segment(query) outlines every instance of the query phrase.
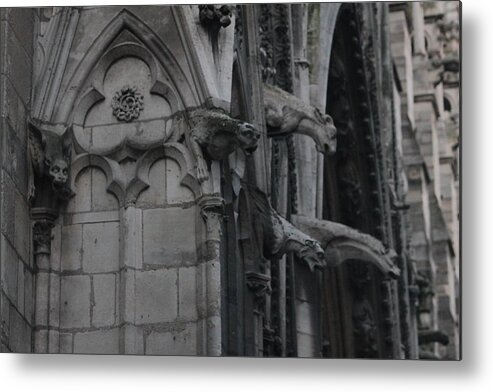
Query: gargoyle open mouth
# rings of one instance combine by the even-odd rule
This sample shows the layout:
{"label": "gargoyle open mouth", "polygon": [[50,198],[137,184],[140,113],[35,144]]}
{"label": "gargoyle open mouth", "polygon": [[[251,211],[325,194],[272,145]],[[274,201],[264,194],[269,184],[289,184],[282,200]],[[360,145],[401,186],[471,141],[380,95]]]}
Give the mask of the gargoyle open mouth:
{"label": "gargoyle open mouth", "polygon": [[244,150],[246,155],[249,156],[253,154],[257,149],[257,146],[252,146],[254,147],[249,147]]}

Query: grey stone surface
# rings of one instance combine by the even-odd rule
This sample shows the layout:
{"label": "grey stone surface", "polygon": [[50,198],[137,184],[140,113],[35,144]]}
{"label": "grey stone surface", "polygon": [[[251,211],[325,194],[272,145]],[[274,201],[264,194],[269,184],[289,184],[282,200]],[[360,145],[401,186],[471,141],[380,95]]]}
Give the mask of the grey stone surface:
{"label": "grey stone surface", "polygon": [[183,326],[179,327],[175,330],[167,332],[152,332],[146,337],[145,353],[151,355],[197,355],[197,329],[195,323],[188,323]]}
{"label": "grey stone surface", "polygon": [[110,326],[115,325],[116,289],[115,280],[117,275],[113,274],[105,274],[103,275],[94,275],[92,279],[93,281],[93,288],[94,304],[92,310],[92,325],[97,327]]}
{"label": "grey stone surface", "polygon": [[165,269],[163,270],[155,270],[139,272],[136,273],[136,288],[135,295],[136,317],[135,324],[141,324],[159,323],[172,321],[177,318],[178,310],[177,302],[178,302],[177,269]]}
{"label": "grey stone surface", "polygon": [[60,333],[60,340],[59,338],[60,344],[59,342],[60,348],[60,353],[73,353],[73,335],[70,333]]}
{"label": "grey stone surface", "polygon": [[91,289],[90,276],[74,275],[72,276],[65,276],[61,277],[61,295],[60,299],[61,317],[60,323],[62,328],[82,328],[90,326],[90,299]]}
{"label": "grey stone surface", "polygon": [[178,300],[179,298],[178,307],[178,316],[180,320],[196,320],[198,315],[197,308],[197,292],[196,271],[196,267],[190,267],[188,268],[182,268],[178,269],[178,273],[179,277],[178,282]]}
{"label": "grey stone surface", "polygon": [[85,224],[83,228],[83,258],[82,256],[83,271],[87,273],[113,272],[118,270],[119,266],[119,253],[120,245],[119,241],[120,237],[119,228],[119,224],[115,222],[102,223]]}
{"label": "grey stone surface", "polygon": [[[79,271],[82,267],[82,254],[83,256],[82,238],[83,226],[79,224],[77,225],[73,225],[63,226],[61,230],[61,251],[62,269],[65,271]],[[54,253],[57,250],[53,249]]]}
{"label": "grey stone surface", "polygon": [[10,349],[14,352],[27,353],[31,352],[31,329],[29,325],[15,309],[12,306],[10,309],[10,338],[9,345]]}
{"label": "grey stone surface", "polygon": [[116,327],[115,329],[75,333],[73,339],[74,353],[97,354],[119,354],[119,331]]}
{"label": "grey stone surface", "polygon": [[0,253],[1,265],[1,285],[2,289],[10,300],[16,305],[17,305],[18,290],[17,285],[18,266],[19,262],[18,257],[15,250],[2,234],[0,240],[0,247],[1,255]]}
{"label": "grey stone surface", "polygon": [[[195,237],[194,232],[189,229],[195,227],[196,217],[196,212],[195,208],[168,208],[166,209],[152,209],[143,211],[143,224],[144,240],[143,244],[144,258],[144,263],[148,265],[163,265],[167,267],[189,265],[193,265],[197,262]],[[182,240],[186,237],[186,241]]]}

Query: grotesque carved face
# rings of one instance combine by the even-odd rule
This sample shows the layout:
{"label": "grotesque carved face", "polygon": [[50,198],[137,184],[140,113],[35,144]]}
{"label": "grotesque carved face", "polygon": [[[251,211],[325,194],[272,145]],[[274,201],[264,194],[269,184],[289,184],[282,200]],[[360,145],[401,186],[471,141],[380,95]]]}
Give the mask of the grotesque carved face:
{"label": "grotesque carved face", "polygon": [[336,151],[337,140],[336,138],[337,134],[337,130],[330,115],[326,114],[322,114],[318,109],[315,109],[315,116],[322,125],[324,129],[320,134],[320,139],[317,144],[317,150],[322,153],[327,154],[334,154]]}
{"label": "grotesque carved face", "polygon": [[308,265],[312,272],[316,267],[323,268],[326,266],[325,258],[325,254],[319,242],[314,240],[306,240],[304,246],[300,249],[298,253],[298,257],[305,261]]}
{"label": "grotesque carved face", "polygon": [[258,142],[261,135],[259,131],[252,125],[248,123],[244,122],[239,125],[238,134],[238,138],[240,146],[245,152],[248,155],[252,154],[257,148]]}
{"label": "grotesque carved face", "polygon": [[53,161],[46,159],[45,163],[48,168],[48,173],[52,180],[55,185],[58,186],[62,185],[66,183],[68,179],[68,165],[67,161],[61,158],[58,158]]}

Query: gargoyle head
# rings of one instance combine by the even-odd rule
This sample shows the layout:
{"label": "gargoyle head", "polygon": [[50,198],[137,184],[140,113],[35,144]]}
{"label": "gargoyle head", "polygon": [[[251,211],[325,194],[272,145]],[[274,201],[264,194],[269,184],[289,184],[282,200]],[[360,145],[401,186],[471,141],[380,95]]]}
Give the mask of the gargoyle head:
{"label": "gargoyle head", "polygon": [[239,147],[245,151],[246,155],[251,155],[257,148],[258,144],[261,134],[252,124],[245,122],[241,122],[238,127],[238,135]]}
{"label": "gargoyle head", "polygon": [[311,240],[307,239],[304,245],[299,249],[297,253],[297,257],[298,257],[307,263],[309,268],[313,272],[315,268],[325,268],[326,266],[325,255],[324,251],[319,242],[315,240]]}
{"label": "gargoyle head", "polygon": [[[326,114],[322,114],[318,108],[315,108],[313,112],[313,118],[306,117],[300,121],[299,128],[302,133],[304,127],[308,128],[306,132],[309,132],[314,139],[318,151],[324,154],[331,155],[336,152],[337,140],[337,130],[330,115]],[[316,132],[312,131],[316,128]]]}
{"label": "gargoyle head", "polygon": [[68,164],[66,159],[61,157],[57,157],[52,163],[47,157],[45,160],[45,165],[48,170],[48,174],[52,181],[54,185],[58,187],[63,185],[67,182],[68,178]]}
{"label": "gargoyle head", "polygon": [[45,176],[49,178],[54,187],[59,188],[63,187],[68,182],[69,158],[69,149],[70,145],[66,137],[60,135],[52,131],[40,128],[30,121],[29,126],[30,133],[29,138],[31,159],[37,175],[40,176]]}

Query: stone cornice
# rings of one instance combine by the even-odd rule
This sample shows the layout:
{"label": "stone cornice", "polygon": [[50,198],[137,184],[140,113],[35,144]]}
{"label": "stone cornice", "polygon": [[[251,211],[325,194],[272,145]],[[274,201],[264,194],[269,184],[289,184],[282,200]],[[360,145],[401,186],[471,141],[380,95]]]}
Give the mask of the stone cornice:
{"label": "stone cornice", "polygon": [[426,92],[420,93],[414,95],[414,102],[428,102],[432,103],[436,116],[439,117],[440,115],[439,109],[434,92],[430,91]]}

